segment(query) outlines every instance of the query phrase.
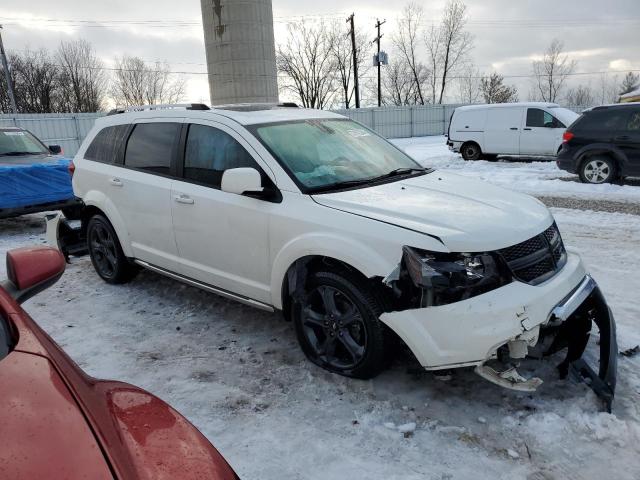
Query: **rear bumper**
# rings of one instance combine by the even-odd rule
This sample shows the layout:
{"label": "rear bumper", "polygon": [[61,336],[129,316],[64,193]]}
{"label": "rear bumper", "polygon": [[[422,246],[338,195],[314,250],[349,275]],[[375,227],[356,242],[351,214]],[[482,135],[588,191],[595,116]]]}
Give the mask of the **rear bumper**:
{"label": "rear bumper", "polygon": [[577,161],[573,157],[572,153],[563,146],[558,155],[556,160],[556,164],[560,170],[564,170],[571,173],[577,173]]}
{"label": "rear bumper", "polygon": [[460,151],[461,146],[463,142],[451,140],[449,138],[447,141],[447,145],[450,151],[454,152],[455,153],[459,153]]}

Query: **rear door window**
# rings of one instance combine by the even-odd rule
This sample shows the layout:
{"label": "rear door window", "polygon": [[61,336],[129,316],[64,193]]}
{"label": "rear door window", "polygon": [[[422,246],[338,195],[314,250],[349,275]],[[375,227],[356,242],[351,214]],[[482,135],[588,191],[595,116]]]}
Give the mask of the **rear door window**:
{"label": "rear door window", "polygon": [[181,124],[173,123],[162,123],[145,123],[137,124],[128,140],[125,157],[125,166],[129,167],[170,176],[171,168],[171,162],[174,155],[174,151],[179,139],[179,135]]}
{"label": "rear door window", "polygon": [[220,188],[223,174],[225,170],[234,168],[251,167],[261,172],[261,169],[249,153],[240,143],[227,133],[216,128],[204,125],[192,124],[189,129],[185,150],[183,178],[215,188]]}
{"label": "rear door window", "polygon": [[111,164],[116,162],[118,153],[128,129],[128,125],[118,125],[116,126],[106,127],[99,132],[93,140],[87,150],[83,158],[103,163],[109,163]]}

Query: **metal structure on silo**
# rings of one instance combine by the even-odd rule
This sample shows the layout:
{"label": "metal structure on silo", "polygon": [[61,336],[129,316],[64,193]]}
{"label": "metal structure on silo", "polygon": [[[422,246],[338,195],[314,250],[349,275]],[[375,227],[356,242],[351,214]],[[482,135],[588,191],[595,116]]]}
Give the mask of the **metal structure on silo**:
{"label": "metal structure on silo", "polygon": [[271,0],[201,0],[205,43],[211,100],[213,104],[278,102],[278,95],[272,4]]}

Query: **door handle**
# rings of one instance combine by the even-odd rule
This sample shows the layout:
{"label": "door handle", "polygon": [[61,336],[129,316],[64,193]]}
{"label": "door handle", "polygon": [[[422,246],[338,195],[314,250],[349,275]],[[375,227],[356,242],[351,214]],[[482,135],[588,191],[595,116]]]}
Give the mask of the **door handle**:
{"label": "door handle", "polygon": [[524,128],[523,130],[527,131],[531,131],[533,129],[531,128]]}
{"label": "door handle", "polygon": [[193,199],[186,195],[176,195],[175,197],[174,195],[174,200],[178,203],[184,204],[188,204],[190,205],[195,203]]}
{"label": "door handle", "polygon": [[112,178],[108,181],[110,185],[118,187],[122,187],[123,186],[123,182],[120,179],[116,178]]}
{"label": "door handle", "polygon": [[630,139],[631,138],[627,135],[621,135],[623,136],[618,136],[613,139],[616,141],[626,141]]}
{"label": "door handle", "polygon": [[518,128],[516,127],[511,127],[510,130],[518,130]]}

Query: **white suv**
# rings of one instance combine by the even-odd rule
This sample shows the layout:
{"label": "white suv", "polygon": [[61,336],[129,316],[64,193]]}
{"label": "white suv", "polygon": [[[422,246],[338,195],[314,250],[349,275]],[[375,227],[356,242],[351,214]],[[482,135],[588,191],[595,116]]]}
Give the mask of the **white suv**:
{"label": "white suv", "polygon": [[[84,203],[82,230],[95,270],[107,283],[130,281],[139,265],[189,284],[269,311],[280,310],[294,323],[301,346],[309,360],[331,371],[359,378],[371,378],[383,369],[390,342],[399,336],[427,371],[474,366],[480,375],[500,385],[521,390],[534,390],[541,380],[522,378],[512,365],[534,350],[547,353],[569,346],[562,368],[596,378],[602,396],[611,400],[615,384],[615,325],[603,297],[576,253],[566,250],[549,209],[534,198],[445,172],[424,168],[392,144],[360,124],[333,113],[274,105],[240,105],[211,108],[201,105],[138,108],[116,112],[98,120],[75,157],[74,192]],[[601,362],[598,376],[581,359],[594,319],[600,329]],[[551,333],[555,341],[549,347],[541,339]]]}

